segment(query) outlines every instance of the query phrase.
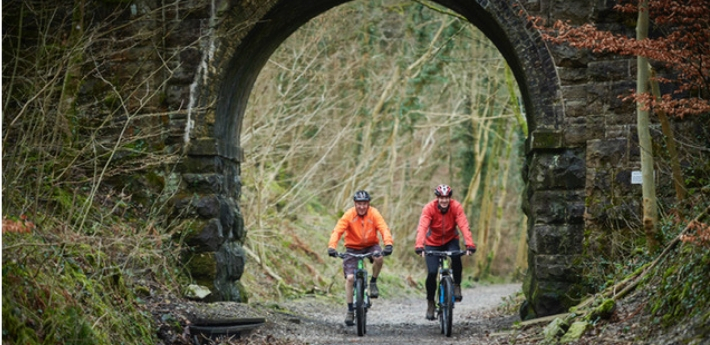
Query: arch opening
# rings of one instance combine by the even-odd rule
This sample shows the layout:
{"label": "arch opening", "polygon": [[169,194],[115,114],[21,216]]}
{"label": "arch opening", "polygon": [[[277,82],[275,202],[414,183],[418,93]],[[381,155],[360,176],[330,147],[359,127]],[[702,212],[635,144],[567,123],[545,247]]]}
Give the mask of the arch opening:
{"label": "arch opening", "polygon": [[[524,235],[525,224],[520,205],[524,185],[519,174],[525,134],[525,120],[519,106],[517,87],[497,48],[478,30],[464,20],[413,3],[406,7],[391,8],[400,2],[384,1],[377,4],[350,3],[334,8],[304,25],[276,50],[257,78],[243,124],[240,144],[249,151],[242,166],[243,200],[252,200],[242,206],[246,225],[251,234],[245,245],[251,249],[280,236],[271,221],[275,212],[292,229],[291,238],[309,251],[321,252],[336,221],[333,217],[352,206],[351,196],[354,191],[363,188],[374,196],[373,205],[386,216],[400,249],[395,257],[400,268],[420,274],[419,262],[411,256],[412,237],[422,206],[433,198],[433,187],[441,183],[451,184],[468,212],[481,257],[494,252],[490,260],[467,260],[467,284],[493,276],[510,279],[516,268],[526,266],[524,241],[501,242],[501,238],[519,238]],[[255,256],[290,257],[288,252],[258,252]],[[327,271],[338,266],[313,263],[317,271]],[[504,208],[505,220],[493,210]],[[306,216],[311,221],[305,226],[299,222]],[[247,282],[255,277],[247,273]],[[481,226],[491,231],[478,231]],[[495,161],[492,156],[505,157]]]}

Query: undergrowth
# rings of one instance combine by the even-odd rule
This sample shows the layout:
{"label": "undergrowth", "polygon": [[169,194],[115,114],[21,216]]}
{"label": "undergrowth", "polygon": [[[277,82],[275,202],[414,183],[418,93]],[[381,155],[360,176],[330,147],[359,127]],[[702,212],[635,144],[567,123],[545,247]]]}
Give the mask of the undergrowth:
{"label": "undergrowth", "polygon": [[94,235],[86,235],[61,226],[61,223],[45,219],[37,222],[44,225],[21,228],[26,231],[12,231],[14,222],[7,218],[3,225],[2,314],[2,344],[156,344],[153,316],[142,298],[154,293],[167,293],[176,288],[182,279],[176,261],[171,259],[176,251],[167,235],[146,224],[103,226],[92,224],[97,231]]}
{"label": "undergrowth", "polygon": [[680,237],[679,245],[675,247],[670,258],[657,267],[651,275],[647,284],[652,286],[654,291],[650,296],[648,304],[654,323],[666,328],[691,320],[699,320],[704,326],[704,335],[710,336],[710,284],[710,240],[710,226],[707,221],[692,221],[688,226],[688,232]]}
{"label": "undergrowth", "polygon": [[[653,340],[673,333],[675,337],[671,342],[695,343],[699,340],[710,338],[710,274],[710,226],[707,221],[710,217],[710,208],[699,201],[700,207],[690,207],[685,210],[675,210],[673,214],[665,215],[659,224],[665,249],[656,253],[648,253],[645,247],[634,248],[623,260],[612,262],[615,272],[606,276],[607,281],[602,285],[605,292],[599,295],[616,300],[625,297],[629,287],[638,292],[645,299],[640,303],[651,324],[643,334],[639,335],[640,339]],[[594,305],[611,299],[595,298]],[[576,306],[570,311],[575,313],[579,311]],[[702,202],[703,196],[695,196]],[[638,286],[631,282],[638,281]],[[601,320],[595,319],[595,323]]]}
{"label": "undergrowth", "polygon": [[[121,80],[103,77],[111,75],[106,54],[119,51],[115,40],[101,39],[108,31],[140,21],[141,17],[129,18],[130,4],[57,2],[40,5],[25,1],[5,1],[3,5],[3,51],[2,202],[3,224],[2,247],[2,344],[156,344],[152,316],[142,298],[158,290],[170,291],[181,285],[175,282],[182,279],[176,259],[177,247],[169,238],[174,228],[160,219],[165,203],[168,179],[161,175],[163,168],[175,165],[180,157],[162,142],[168,132],[160,125],[165,111],[159,88],[150,88],[140,72]],[[152,92],[135,93],[144,89]]]}

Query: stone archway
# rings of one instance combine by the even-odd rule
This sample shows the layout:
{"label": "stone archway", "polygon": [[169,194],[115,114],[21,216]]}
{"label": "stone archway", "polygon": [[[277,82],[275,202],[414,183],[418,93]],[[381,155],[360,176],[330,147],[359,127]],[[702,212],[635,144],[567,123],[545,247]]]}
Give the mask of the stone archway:
{"label": "stone archway", "polygon": [[[209,40],[203,44],[203,60],[208,67],[198,70],[191,98],[197,100],[193,109],[202,109],[191,114],[185,134],[188,156],[183,166],[184,197],[176,203],[178,210],[189,204],[196,219],[195,232],[189,239],[199,250],[190,254],[193,276],[199,281],[216,288],[216,299],[239,300],[243,296],[238,282],[244,268],[244,253],[240,246],[244,239],[245,232],[238,204],[240,189],[240,166],[243,156],[239,143],[242,119],[252,87],[261,69],[275,49],[292,33],[310,19],[346,1],[338,0],[301,1],[297,0],[271,0],[255,6],[249,1],[235,1],[213,9],[209,19]],[[524,209],[528,216],[529,267],[524,286],[529,308],[523,312],[546,315],[563,311],[579,293],[579,260],[583,246],[585,226],[584,220],[587,179],[587,136],[578,133],[585,133],[586,122],[566,115],[565,89],[552,53],[535,30],[528,26],[523,6],[502,0],[437,0],[436,2],[462,15],[479,28],[498,48],[513,71],[523,98],[530,130],[526,147],[526,166],[523,173],[527,185]],[[536,11],[542,10],[539,4],[531,6]]]}

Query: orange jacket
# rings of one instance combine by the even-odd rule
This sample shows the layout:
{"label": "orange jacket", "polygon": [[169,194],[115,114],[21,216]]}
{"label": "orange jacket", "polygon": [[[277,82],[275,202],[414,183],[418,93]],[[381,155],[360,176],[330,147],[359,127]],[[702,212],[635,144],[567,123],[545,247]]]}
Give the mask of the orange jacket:
{"label": "orange jacket", "polygon": [[344,241],[344,246],[348,248],[357,249],[363,249],[380,243],[377,234],[379,232],[385,245],[393,245],[393,240],[390,231],[383,217],[376,208],[370,206],[367,213],[362,218],[358,215],[355,207],[350,208],[339,220],[332,232],[328,245],[329,248],[337,248],[338,243],[342,235],[345,234]]}
{"label": "orange jacket", "polygon": [[446,214],[442,214],[438,207],[438,201],[435,199],[424,206],[422,212],[418,226],[416,239],[415,248],[424,248],[425,245],[434,246],[441,246],[454,239],[459,239],[459,235],[456,229],[457,224],[463,234],[465,245],[475,247],[470,230],[468,221],[464,213],[462,205],[459,202],[452,199],[450,202],[449,209]]}

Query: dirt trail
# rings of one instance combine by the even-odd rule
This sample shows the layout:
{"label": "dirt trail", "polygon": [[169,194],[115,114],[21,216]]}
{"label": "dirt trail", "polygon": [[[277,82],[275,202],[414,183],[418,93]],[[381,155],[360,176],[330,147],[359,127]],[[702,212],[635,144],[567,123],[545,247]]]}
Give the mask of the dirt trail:
{"label": "dirt trail", "polygon": [[355,327],[344,326],[345,306],[339,305],[329,305],[322,301],[305,299],[289,302],[286,307],[295,312],[297,317],[273,318],[269,326],[259,332],[282,339],[287,338],[299,343],[316,344],[423,344],[427,345],[460,344],[499,344],[498,339],[490,338],[486,334],[494,333],[507,328],[520,319],[516,315],[498,316],[491,311],[501,304],[503,298],[514,294],[522,289],[520,284],[482,286],[463,290],[463,302],[455,304],[453,333],[451,337],[445,337],[441,332],[437,321],[429,321],[424,318],[426,304],[424,296],[418,297],[388,299],[386,296],[373,300],[373,306],[368,313],[367,334],[359,338]]}

